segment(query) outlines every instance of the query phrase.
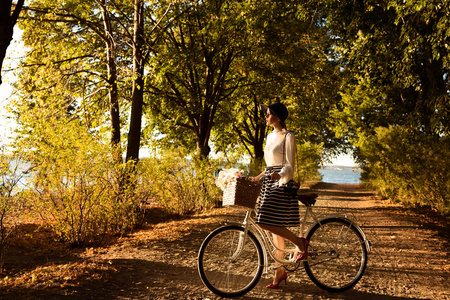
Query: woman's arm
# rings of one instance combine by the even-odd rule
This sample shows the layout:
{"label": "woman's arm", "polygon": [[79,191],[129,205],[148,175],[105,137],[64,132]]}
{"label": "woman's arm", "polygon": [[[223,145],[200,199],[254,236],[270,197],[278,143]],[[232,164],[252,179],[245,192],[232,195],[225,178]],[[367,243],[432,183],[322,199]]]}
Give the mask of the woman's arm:
{"label": "woman's arm", "polygon": [[255,177],[249,177],[249,180],[254,181],[258,182],[256,181],[258,181],[264,176],[265,172],[266,171],[262,171],[260,174]]}
{"label": "woman's arm", "polygon": [[286,136],[285,145],[285,157],[284,159],[285,163],[281,171],[278,173],[280,177],[281,183],[286,183],[293,178],[294,172],[296,152],[296,139],[294,134],[290,132],[288,132]]}

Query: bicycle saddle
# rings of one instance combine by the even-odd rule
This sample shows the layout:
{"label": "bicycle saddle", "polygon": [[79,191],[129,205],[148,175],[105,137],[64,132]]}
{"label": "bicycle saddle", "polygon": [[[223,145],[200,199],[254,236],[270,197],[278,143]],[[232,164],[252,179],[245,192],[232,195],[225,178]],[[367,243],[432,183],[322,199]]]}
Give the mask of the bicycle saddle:
{"label": "bicycle saddle", "polygon": [[318,194],[314,193],[309,193],[307,194],[300,194],[297,196],[299,201],[300,201],[305,205],[310,206],[308,205],[313,205],[315,204],[317,200],[316,199],[318,196]]}

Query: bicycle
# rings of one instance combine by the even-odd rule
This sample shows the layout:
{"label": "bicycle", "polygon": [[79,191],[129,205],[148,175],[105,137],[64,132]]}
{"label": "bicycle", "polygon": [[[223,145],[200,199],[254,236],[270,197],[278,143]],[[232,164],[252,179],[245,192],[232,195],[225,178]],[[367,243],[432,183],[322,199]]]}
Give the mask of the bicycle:
{"label": "bicycle", "polygon": [[[247,210],[243,222],[220,227],[211,232],[205,239],[200,248],[198,256],[198,271],[203,282],[209,290],[222,297],[228,298],[242,296],[254,288],[260,279],[264,269],[266,274],[269,270],[274,270],[278,267],[269,265],[269,257],[284,266],[287,271],[295,272],[302,264],[310,279],[319,287],[330,292],[339,292],[347,290],[355,286],[364,274],[370,249],[370,244],[360,226],[346,215],[329,215],[319,218],[313,211],[312,207],[316,202],[317,195],[309,196],[298,195],[298,200],[306,206],[305,214],[300,226],[301,237],[306,225],[307,218],[311,216],[314,222],[308,229],[305,235],[309,243],[308,258],[296,262],[296,252],[294,248],[281,250],[276,247],[266,231],[262,230],[255,222],[253,215],[257,215],[254,210]],[[286,253],[281,261],[272,254],[276,250]]]}

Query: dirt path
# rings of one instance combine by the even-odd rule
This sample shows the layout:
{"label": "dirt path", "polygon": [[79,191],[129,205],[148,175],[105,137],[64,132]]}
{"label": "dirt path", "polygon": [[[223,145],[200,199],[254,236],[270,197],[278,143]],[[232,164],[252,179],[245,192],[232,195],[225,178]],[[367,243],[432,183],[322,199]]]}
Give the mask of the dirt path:
{"label": "dirt path", "polygon": [[[198,275],[196,267],[197,252],[202,241],[209,232],[226,221],[242,219],[243,210],[222,207],[191,218],[150,225],[144,229],[103,248],[88,249],[68,254],[30,251],[26,246],[12,248],[5,262],[5,268],[21,270],[16,272],[10,271],[8,276],[0,280],[0,299],[219,299],[205,288]],[[355,288],[344,293],[330,294],[316,287],[302,269],[290,274],[287,285],[277,290],[267,290],[264,286],[270,282],[270,274],[264,275],[257,287],[240,299],[351,299],[380,300],[425,299],[450,299],[450,266],[449,259],[450,223],[429,211],[423,217],[416,211],[385,203],[357,185],[321,183],[313,188],[320,196],[315,208],[315,212],[326,213],[347,211],[356,218],[372,243],[372,249],[365,275]]]}

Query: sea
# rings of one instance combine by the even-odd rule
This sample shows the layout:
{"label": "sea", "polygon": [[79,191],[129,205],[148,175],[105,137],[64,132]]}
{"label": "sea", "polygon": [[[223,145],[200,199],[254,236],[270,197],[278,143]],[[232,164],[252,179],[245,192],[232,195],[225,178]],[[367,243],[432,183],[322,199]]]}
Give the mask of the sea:
{"label": "sea", "polygon": [[346,183],[351,184],[360,183],[361,170],[356,167],[345,166],[333,165],[329,165],[319,169],[319,173],[321,174],[323,182],[334,183]]}
{"label": "sea", "polygon": [[[361,173],[360,169],[356,167],[335,165],[329,165],[322,168],[318,170],[321,175],[323,182],[332,183],[346,183],[351,184],[360,183],[360,177]],[[18,171],[17,175],[30,167],[25,164],[18,163],[17,161],[13,160],[11,163],[12,168],[17,167]],[[21,174],[23,176],[18,184],[19,188],[26,188],[29,182],[28,181],[29,174]]]}

